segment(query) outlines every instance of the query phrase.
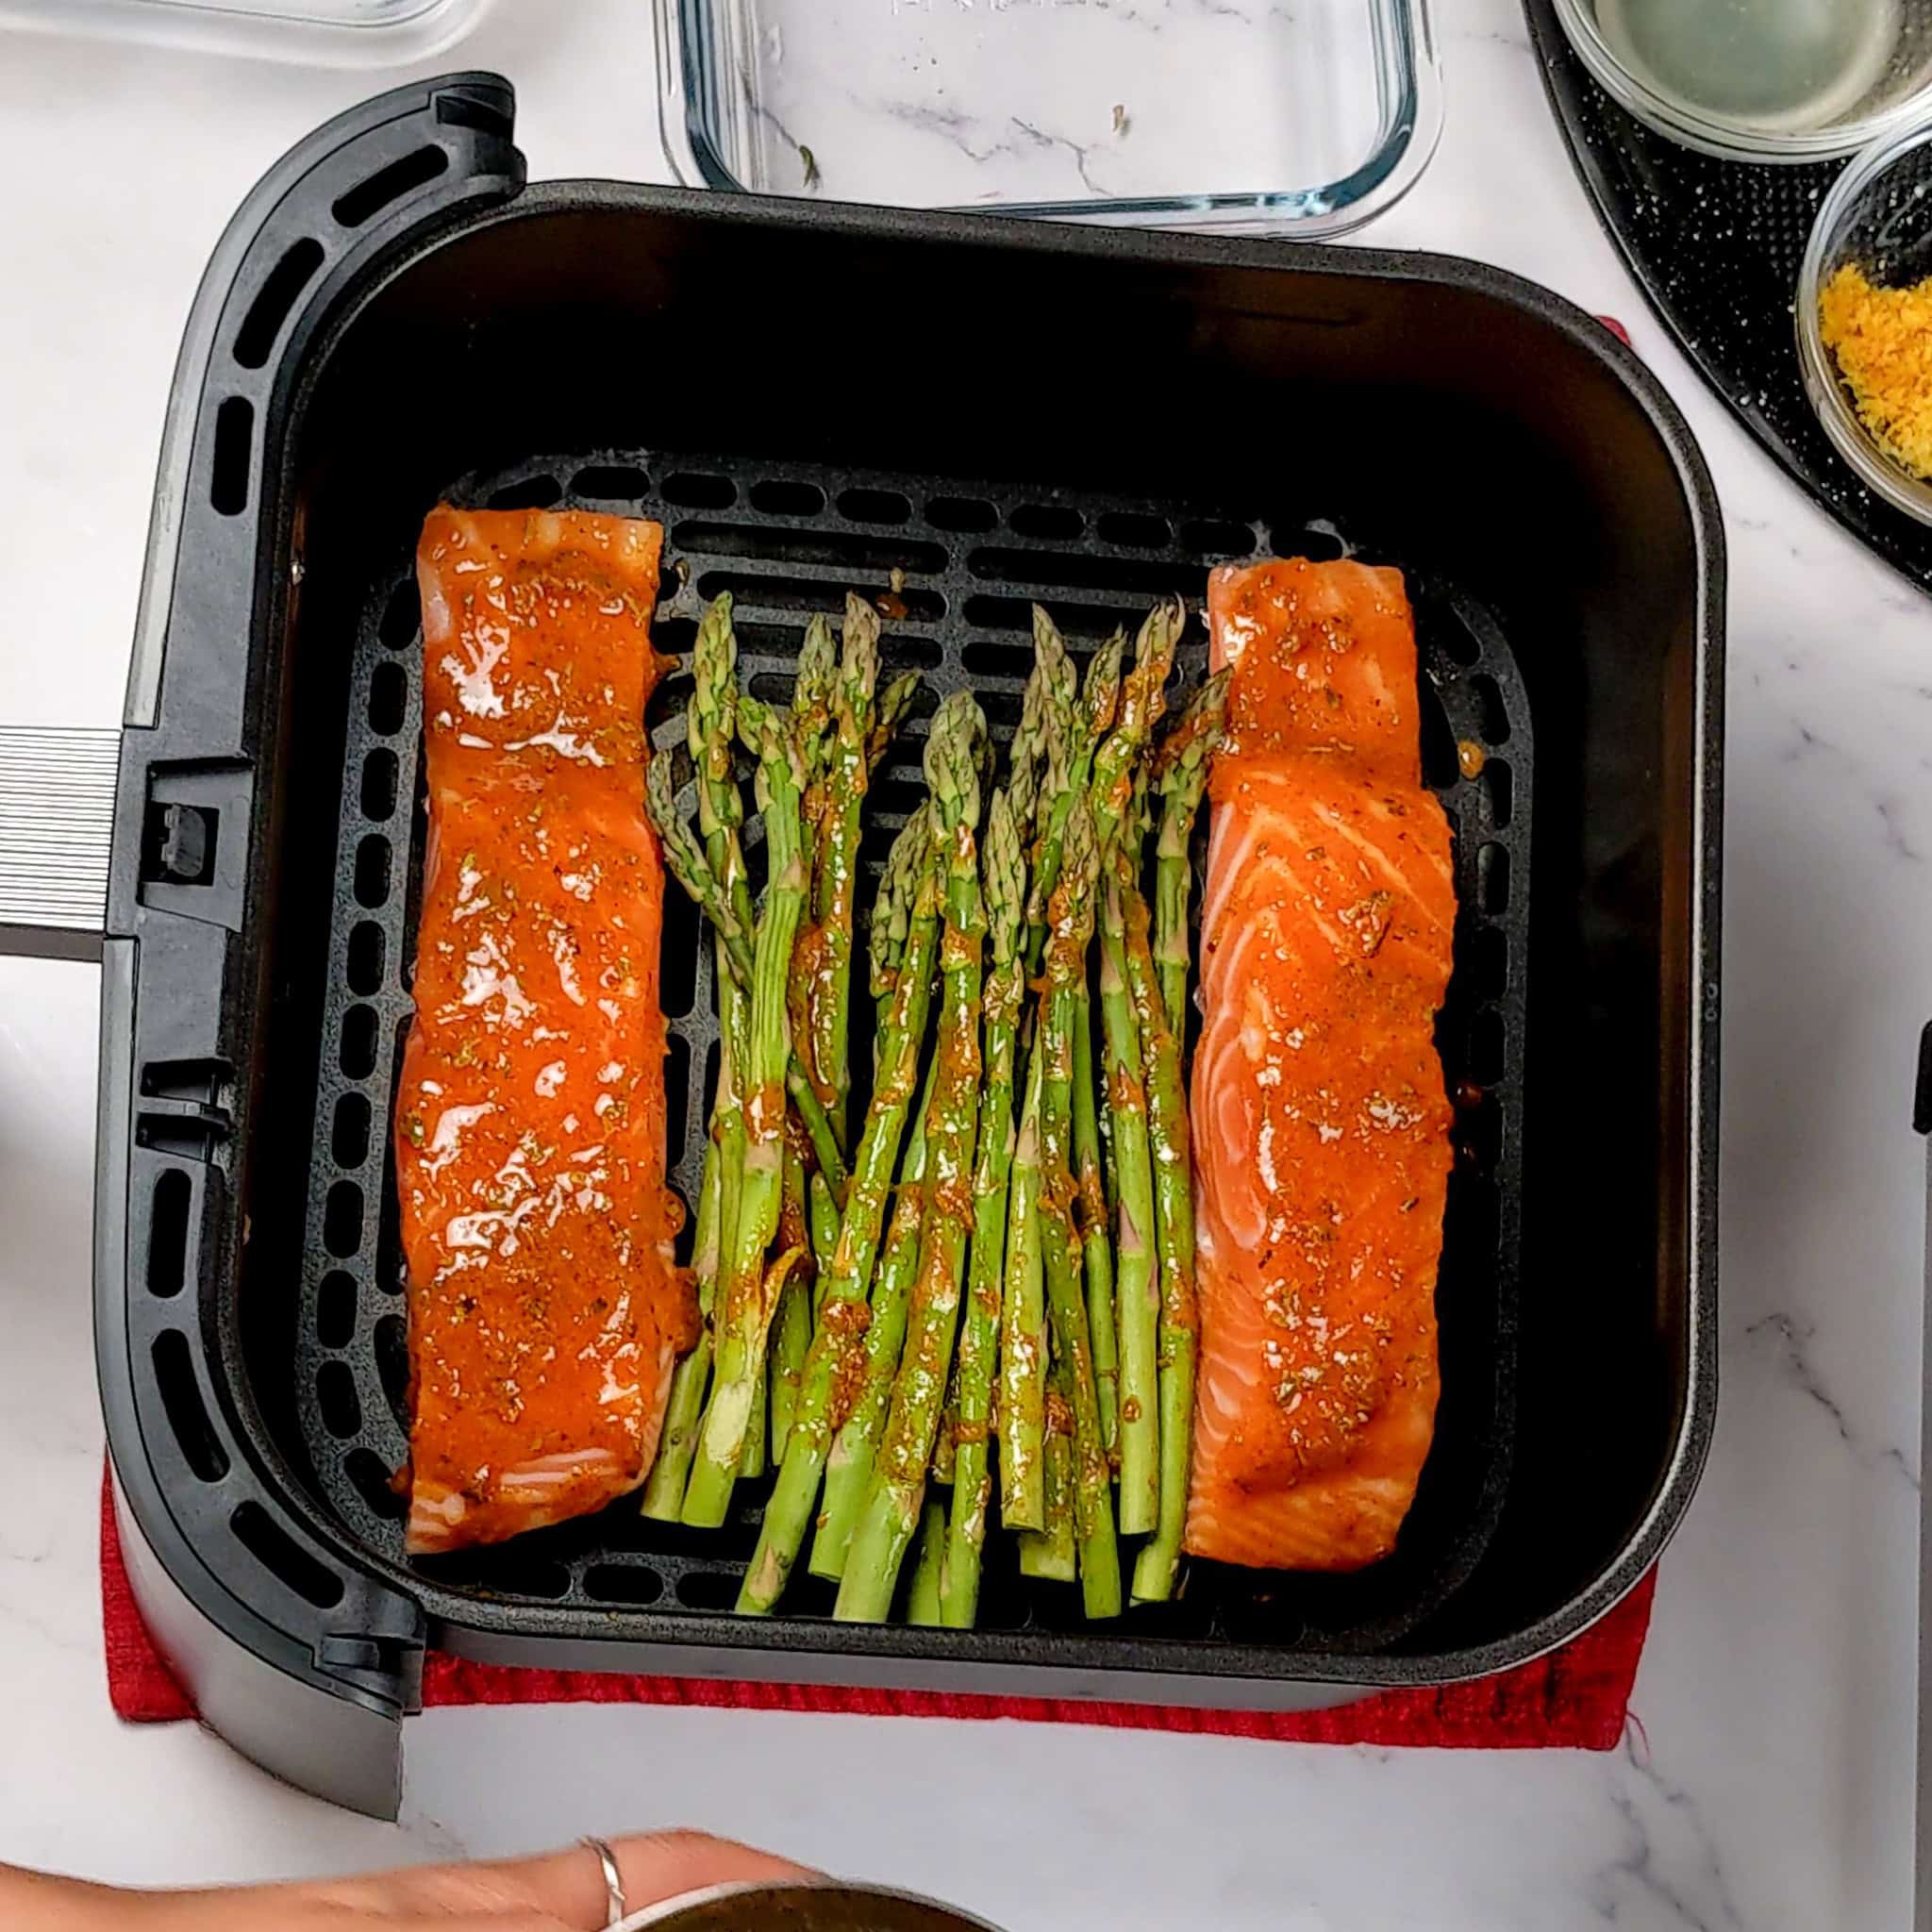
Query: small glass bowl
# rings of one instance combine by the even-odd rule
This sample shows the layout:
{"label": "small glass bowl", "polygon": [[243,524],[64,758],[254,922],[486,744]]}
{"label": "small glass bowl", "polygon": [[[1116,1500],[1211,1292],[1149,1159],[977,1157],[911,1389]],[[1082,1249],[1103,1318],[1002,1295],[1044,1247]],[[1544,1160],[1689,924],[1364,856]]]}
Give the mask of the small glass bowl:
{"label": "small glass bowl", "polygon": [[1932,524],[1932,485],[1906,470],[1867,429],[1824,336],[1821,305],[1824,289],[1845,262],[1857,262],[1872,280],[1882,285],[1907,286],[1932,275],[1932,121],[1923,121],[1871,146],[1845,169],[1821,205],[1800,269],[1795,306],[1797,343],[1805,387],[1818,419],[1840,455],[1876,494],[1922,523]]}
{"label": "small glass bowl", "polygon": [[[1662,136],[1693,149],[1726,159],[1800,163],[1849,156],[1918,118],[1932,92],[1932,0],[1844,0],[1824,12],[1785,0],[1553,0],[1569,42],[1597,82],[1624,108]],[[1821,45],[1820,31],[1837,37]]]}

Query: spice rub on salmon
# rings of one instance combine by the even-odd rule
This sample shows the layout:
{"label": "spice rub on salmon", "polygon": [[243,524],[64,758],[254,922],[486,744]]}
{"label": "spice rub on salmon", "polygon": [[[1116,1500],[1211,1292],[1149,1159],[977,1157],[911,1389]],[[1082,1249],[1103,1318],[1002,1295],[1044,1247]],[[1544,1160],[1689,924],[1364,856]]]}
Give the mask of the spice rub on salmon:
{"label": "spice rub on salmon", "polygon": [[662,870],[644,808],[644,706],[661,668],[649,641],[662,537],[656,524],[591,513],[473,512],[441,507],[427,518],[419,546],[428,834],[408,1035],[396,1104],[396,1170],[408,1294],[412,1397],[408,1549],[423,1554],[490,1541],[594,1509],[641,1484],[655,1453],[672,1366],[695,1333],[693,1296],[672,1254],[682,1208],[666,1185],[665,1028],[658,997]]}
{"label": "spice rub on salmon", "polygon": [[1211,771],[1212,819],[1202,927],[1202,1030],[1191,1080],[1201,1348],[1187,1549],[1200,1556],[1252,1567],[1348,1571],[1391,1552],[1430,1446],[1439,1386],[1434,1298],[1451,1155],[1450,1112],[1432,1027],[1449,981],[1455,912],[1450,835],[1440,803],[1421,783],[1417,662],[1411,614],[1399,573],[1355,563],[1286,559],[1217,570],[1208,593],[1214,663],[1233,665],[1228,735]]}

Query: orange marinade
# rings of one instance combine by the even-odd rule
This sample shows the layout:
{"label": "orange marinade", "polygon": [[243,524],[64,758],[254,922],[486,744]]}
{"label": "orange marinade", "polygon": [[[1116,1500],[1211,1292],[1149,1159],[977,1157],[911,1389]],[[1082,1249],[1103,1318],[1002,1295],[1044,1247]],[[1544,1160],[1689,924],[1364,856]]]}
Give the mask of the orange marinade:
{"label": "orange marinade", "polygon": [[396,1170],[408,1288],[413,1409],[408,1546],[419,1554],[486,1542],[596,1508],[641,1483],[656,1449],[672,1367],[694,1331],[693,1297],[671,1253],[682,1208],[666,1185],[665,1028],[658,1002],[662,870],[643,808],[644,704],[662,669],[649,641],[662,532],[652,523],[583,513],[458,511],[442,506],[425,523],[419,548],[429,830],[413,987],[415,1008],[396,1103]]}
{"label": "orange marinade", "polygon": [[1438,1389],[1434,1293],[1450,1164],[1450,1112],[1432,1027],[1449,980],[1455,911],[1449,828],[1439,802],[1421,783],[1416,647],[1401,575],[1352,562],[1273,561],[1216,571],[1208,592],[1214,662],[1233,665],[1228,736],[1211,772],[1212,824],[1202,927],[1202,1027],[1192,1081],[1200,1346],[1195,1455],[1186,1547],[1196,1555],[1258,1567],[1348,1571],[1390,1553],[1430,1446]]}

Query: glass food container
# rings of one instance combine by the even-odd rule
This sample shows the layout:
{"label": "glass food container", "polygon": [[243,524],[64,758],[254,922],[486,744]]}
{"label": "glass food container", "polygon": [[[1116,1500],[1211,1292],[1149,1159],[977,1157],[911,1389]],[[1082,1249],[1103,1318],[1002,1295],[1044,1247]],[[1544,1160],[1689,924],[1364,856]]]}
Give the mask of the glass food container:
{"label": "glass food container", "polygon": [[1292,8],[1245,0],[657,0],[663,134],[675,174],[688,185],[917,208],[954,208],[1138,225],[1330,236],[1359,226],[1399,199],[1427,165],[1441,128],[1440,75],[1425,0],[1301,0]]}
{"label": "glass food container", "polygon": [[491,0],[0,0],[0,29],[15,26],[212,49],[220,52],[340,67],[375,67],[428,58],[449,49],[479,21]]}
{"label": "glass food container", "polygon": [[[1922,122],[1874,145],[1846,167],[1822,203],[1803,260],[1793,307],[1804,385],[1821,424],[1840,456],[1869,487],[1894,507],[1924,523],[1932,525],[1932,482],[1912,473],[1869,427],[1826,338],[1823,310],[1824,291],[1842,268],[1854,266],[1878,290],[1911,288],[1932,278],[1932,122]],[[1921,347],[1916,363],[1922,371],[1932,365],[1932,356]]]}

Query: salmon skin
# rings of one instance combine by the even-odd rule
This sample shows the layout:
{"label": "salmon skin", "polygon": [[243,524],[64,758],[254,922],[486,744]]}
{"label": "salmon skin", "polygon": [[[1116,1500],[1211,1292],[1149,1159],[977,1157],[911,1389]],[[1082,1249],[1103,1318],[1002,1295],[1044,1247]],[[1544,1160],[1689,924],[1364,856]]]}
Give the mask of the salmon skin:
{"label": "salmon skin", "polygon": [[1450,832],[1439,800],[1421,784],[1417,664],[1411,611],[1397,571],[1291,559],[1218,569],[1209,583],[1213,662],[1233,666],[1228,731],[1210,775],[1211,824],[1201,939],[1203,1026],[1191,1078],[1201,1356],[1187,1549],[1201,1557],[1254,1567],[1341,1572],[1391,1553],[1430,1446],[1439,1386],[1434,1299],[1451,1156],[1449,1107],[1432,1027],[1450,977],[1455,914]]}
{"label": "salmon skin", "polygon": [[672,1256],[682,1208],[666,1185],[665,1028],[658,999],[663,871],[643,806],[644,706],[661,668],[649,639],[662,535],[654,523],[583,513],[460,511],[442,506],[426,519],[419,549],[429,829],[413,986],[415,1008],[396,1102],[396,1172],[408,1290],[412,1412],[407,1548],[419,1555],[491,1541],[597,1508],[641,1483],[655,1454],[673,1364],[694,1332],[694,1297]]}

